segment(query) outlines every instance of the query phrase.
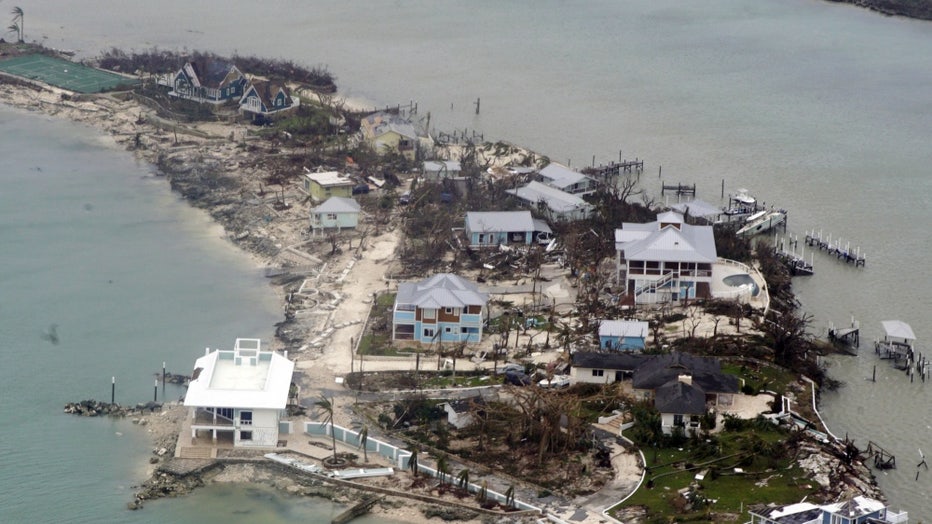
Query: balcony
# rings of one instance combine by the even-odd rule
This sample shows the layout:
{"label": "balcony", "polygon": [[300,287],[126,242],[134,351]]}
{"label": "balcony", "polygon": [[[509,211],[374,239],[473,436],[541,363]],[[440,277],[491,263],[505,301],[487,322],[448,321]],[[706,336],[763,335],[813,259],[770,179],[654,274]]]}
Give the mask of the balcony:
{"label": "balcony", "polygon": [[235,421],[231,418],[216,414],[205,409],[199,408],[198,407],[192,425],[195,426],[233,427],[235,426]]}

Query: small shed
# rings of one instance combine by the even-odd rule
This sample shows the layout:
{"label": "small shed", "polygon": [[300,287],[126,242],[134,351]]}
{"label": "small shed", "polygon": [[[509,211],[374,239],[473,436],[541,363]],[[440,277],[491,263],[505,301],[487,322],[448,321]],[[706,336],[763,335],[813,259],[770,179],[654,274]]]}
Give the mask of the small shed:
{"label": "small shed", "polygon": [[478,396],[469,398],[452,400],[442,404],[443,409],[447,414],[447,419],[449,423],[458,429],[462,429],[473,423],[473,412],[482,408],[485,403],[481,396]]}
{"label": "small shed", "polygon": [[601,348],[608,350],[631,351],[640,351],[644,349],[646,345],[646,339],[649,332],[649,325],[646,321],[626,320],[604,320],[600,322],[599,331],[599,344]]}

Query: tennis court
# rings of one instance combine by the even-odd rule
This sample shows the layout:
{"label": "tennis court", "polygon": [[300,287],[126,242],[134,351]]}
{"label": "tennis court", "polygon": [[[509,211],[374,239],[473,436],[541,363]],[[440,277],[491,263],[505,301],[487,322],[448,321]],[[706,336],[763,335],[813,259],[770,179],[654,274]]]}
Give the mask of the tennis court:
{"label": "tennis court", "polygon": [[0,71],[25,78],[35,80],[71,91],[82,93],[93,93],[111,89],[121,85],[135,85],[136,80],[85,66],[69,61],[37,54],[0,61]]}

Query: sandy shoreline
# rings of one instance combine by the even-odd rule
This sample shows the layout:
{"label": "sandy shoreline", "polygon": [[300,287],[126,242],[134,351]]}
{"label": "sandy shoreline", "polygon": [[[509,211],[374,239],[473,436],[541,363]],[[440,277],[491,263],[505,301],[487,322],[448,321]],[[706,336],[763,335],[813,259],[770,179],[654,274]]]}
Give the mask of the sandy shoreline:
{"label": "sandy shoreline", "polygon": [[[168,133],[153,110],[136,102],[107,95],[74,97],[68,92],[52,87],[0,83],[0,102],[13,108],[65,119],[90,126],[101,133],[101,146],[129,151],[155,169],[169,157],[176,167],[208,161],[224,175],[236,178],[250,198],[261,200],[262,212],[268,212],[274,196],[261,194],[261,180],[266,174],[259,163],[262,153],[246,152],[228,137],[242,125],[206,123],[179,126],[176,145],[174,133]],[[297,322],[304,334],[286,343],[277,338],[272,342],[276,350],[286,346],[306,347],[312,333],[333,327],[334,319],[352,324],[333,331],[324,347],[333,349],[311,348],[290,353],[296,361],[300,384],[305,391],[336,388],[336,377],[349,373],[352,359],[350,342],[358,338],[371,303],[372,291],[387,288],[385,276],[393,271],[391,263],[400,232],[384,229],[380,235],[369,235],[362,249],[356,242],[344,247],[341,254],[327,259],[315,283],[322,292],[338,297],[336,308],[327,318],[312,318]],[[250,229],[246,242],[237,242],[232,237],[243,234],[236,223],[226,223],[215,216],[210,202],[190,201],[210,213],[221,232],[251,257],[258,268],[285,267],[309,263],[299,257],[289,256],[288,248],[308,243],[306,205],[294,205],[290,210],[276,211],[277,220],[266,227]],[[154,458],[173,449],[186,409],[174,404],[160,413],[133,419],[151,436]],[[437,522],[438,518],[427,518],[421,511],[422,503],[389,497],[386,502],[373,508],[374,513],[396,520],[414,524]],[[255,469],[233,464],[211,478],[211,482],[262,482],[277,487],[289,485],[255,473]],[[350,397],[337,396],[336,424],[351,425]],[[287,307],[287,286],[272,285],[284,311]],[[163,459],[156,463],[147,462],[139,470],[151,477]],[[178,173],[168,173],[173,190],[186,194],[176,186]],[[291,187],[287,195],[293,202],[302,197]],[[361,101],[341,100],[345,107],[364,105]],[[478,524],[481,519],[458,521]],[[271,243],[275,249],[261,249]],[[343,279],[337,278],[350,268]]]}

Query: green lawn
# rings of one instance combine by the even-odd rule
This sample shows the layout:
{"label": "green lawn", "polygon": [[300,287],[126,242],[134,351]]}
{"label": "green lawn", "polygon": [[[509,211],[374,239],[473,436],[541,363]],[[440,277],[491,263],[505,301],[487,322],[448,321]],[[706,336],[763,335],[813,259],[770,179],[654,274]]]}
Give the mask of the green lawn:
{"label": "green lawn", "polygon": [[[648,468],[643,486],[622,506],[644,506],[648,508],[649,522],[670,522],[669,518],[676,516],[676,522],[711,522],[715,520],[714,513],[741,514],[749,504],[770,503],[783,504],[796,502],[819,491],[819,485],[807,478],[805,472],[795,465],[790,455],[784,457],[778,452],[788,435],[775,427],[771,429],[759,424],[736,431],[725,431],[709,439],[691,439],[679,446],[662,448],[642,447]],[[620,506],[609,511],[613,515]],[[683,495],[684,489],[691,503]]]}

